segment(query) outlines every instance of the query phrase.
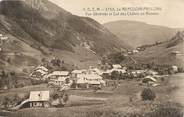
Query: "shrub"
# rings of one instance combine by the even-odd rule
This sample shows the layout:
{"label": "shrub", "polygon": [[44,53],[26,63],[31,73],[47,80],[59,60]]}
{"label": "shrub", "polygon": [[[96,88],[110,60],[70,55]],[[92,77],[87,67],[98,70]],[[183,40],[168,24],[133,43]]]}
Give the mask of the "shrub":
{"label": "shrub", "polygon": [[102,75],[103,79],[111,79],[111,75],[110,75],[107,73],[103,73]]}
{"label": "shrub", "polygon": [[69,95],[68,94],[64,94],[63,96],[63,100],[65,104],[69,99]]}
{"label": "shrub", "polygon": [[143,101],[148,100],[154,100],[156,97],[156,95],[154,91],[153,91],[149,88],[145,88],[142,92],[141,94],[142,100],[145,100]]}
{"label": "shrub", "polygon": [[111,74],[111,78],[112,80],[116,80],[120,79],[120,73],[117,71],[113,71]]}

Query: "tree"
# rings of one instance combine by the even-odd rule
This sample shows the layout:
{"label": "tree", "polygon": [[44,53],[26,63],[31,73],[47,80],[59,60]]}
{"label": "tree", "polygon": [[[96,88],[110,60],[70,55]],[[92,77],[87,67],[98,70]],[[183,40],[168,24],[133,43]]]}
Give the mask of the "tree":
{"label": "tree", "polygon": [[103,73],[102,75],[103,79],[111,79],[111,76],[107,73]]}
{"label": "tree", "polygon": [[120,79],[118,80],[123,79],[124,80],[126,78],[124,74],[121,72],[120,73]]}
{"label": "tree", "polygon": [[118,80],[120,76],[119,72],[117,71],[113,71],[111,74],[111,79],[114,80]]}
{"label": "tree", "polygon": [[61,60],[59,59],[56,60],[56,64],[59,68],[61,65]]}
{"label": "tree", "polygon": [[154,100],[156,97],[156,95],[154,91],[149,88],[145,88],[142,92],[141,94],[142,100],[146,101],[147,100]]}
{"label": "tree", "polygon": [[4,78],[7,76],[7,75],[5,71],[3,70],[1,74],[3,79]]}

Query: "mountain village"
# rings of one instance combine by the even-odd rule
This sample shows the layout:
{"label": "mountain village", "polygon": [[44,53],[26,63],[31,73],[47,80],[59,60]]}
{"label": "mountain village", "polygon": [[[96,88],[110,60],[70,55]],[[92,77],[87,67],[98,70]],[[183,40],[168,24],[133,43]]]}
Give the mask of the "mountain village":
{"label": "mountain village", "polygon": [[95,117],[183,117],[184,113],[183,109],[184,105],[183,99],[184,97],[183,93],[184,59],[184,33],[183,29],[172,28],[144,23],[145,22],[123,20],[110,22],[105,24],[100,24],[92,18],[74,15],[58,6],[51,0],[16,0],[12,1],[6,0],[0,1],[0,117]]}
{"label": "mountain village", "polygon": [[[35,67],[27,74],[27,78],[32,80],[38,84],[46,83],[48,87],[54,90],[55,92],[54,96],[52,97],[52,101],[50,101],[50,90],[44,90],[30,91],[29,97],[21,101],[18,105],[9,103],[9,104],[5,106],[12,110],[17,110],[25,108],[42,107],[47,108],[51,106],[57,107],[59,106],[64,106],[67,102],[69,97],[66,92],[69,90],[94,90],[95,92],[106,89],[106,88],[110,87],[114,90],[118,88],[121,84],[121,80],[132,80],[137,79],[140,85],[151,87],[155,87],[159,86],[159,79],[163,78],[168,76],[168,74],[160,74],[159,72],[149,68],[148,67],[144,68],[131,68],[125,65],[119,64],[111,64],[106,63],[102,65],[102,63],[95,67],[91,66],[87,69],[81,69],[65,70],[63,67],[64,62],[55,57],[48,61],[45,58],[41,64]],[[0,33],[1,45],[1,50],[3,53],[3,44],[7,43],[11,39]],[[130,56],[134,55],[139,53],[139,47],[137,50],[127,51],[128,52],[122,55],[126,56]],[[174,74],[179,72],[178,70],[178,66],[172,66],[168,69],[170,73]],[[5,84],[0,91],[5,91],[11,88]],[[130,57],[132,62],[133,61],[135,65],[137,61]],[[1,74],[3,78],[3,71]],[[4,105],[1,106],[4,107]]]}

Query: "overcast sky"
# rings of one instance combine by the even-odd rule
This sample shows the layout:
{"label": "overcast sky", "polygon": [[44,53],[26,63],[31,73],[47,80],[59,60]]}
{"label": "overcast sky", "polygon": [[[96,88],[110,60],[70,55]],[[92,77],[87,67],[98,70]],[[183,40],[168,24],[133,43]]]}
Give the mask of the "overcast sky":
{"label": "overcast sky", "polygon": [[123,20],[131,20],[142,21],[147,23],[156,25],[160,25],[177,28],[184,28],[184,0],[49,0],[55,3],[59,6],[72,13],[73,14],[81,16],[85,16],[85,14],[83,10],[83,8],[94,7],[98,7],[103,8],[112,7],[121,8],[126,6],[127,7],[137,6],[138,7],[151,7],[149,6],[156,7],[160,7],[163,9],[162,10],[159,15],[153,16],[90,16],[94,19],[101,23],[105,23],[110,21]]}

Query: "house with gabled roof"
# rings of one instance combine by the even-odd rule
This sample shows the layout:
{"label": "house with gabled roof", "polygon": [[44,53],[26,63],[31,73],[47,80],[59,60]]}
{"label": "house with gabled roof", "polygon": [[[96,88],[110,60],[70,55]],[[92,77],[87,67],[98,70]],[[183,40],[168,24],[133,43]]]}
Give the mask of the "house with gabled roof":
{"label": "house with gabled roof", "polygon": [[13,108],[12,109],[12,110],[16,110],[24,108],[33,108],[42,107],[46,108],[50,107],[50,96],[49,91],[31,91],[28,99],[24,100],[21,104]]}
{"label": "house with gabled roof", "polygon": [[68,71],[55,71],[51,73],[46,76],[49,81],[48,85],[49,83],[49,86],[56,86],[61,87],[66,84],[68,84],[72,82],[70,79],[70,72]]}
{"label": "house with gabled roof", "polygon": [[99,87],[105,86],[105,82],[100,75],[99,75],[92,73],[90,74],[78,74],[75,82],[77,87],[78,88],[82,86],[83,87],[88,88],[96,86]]}

